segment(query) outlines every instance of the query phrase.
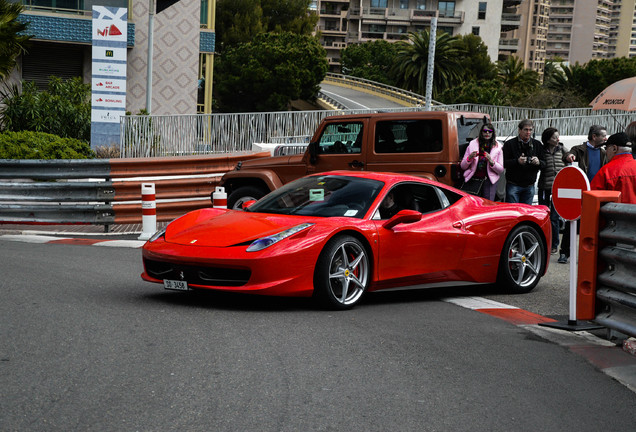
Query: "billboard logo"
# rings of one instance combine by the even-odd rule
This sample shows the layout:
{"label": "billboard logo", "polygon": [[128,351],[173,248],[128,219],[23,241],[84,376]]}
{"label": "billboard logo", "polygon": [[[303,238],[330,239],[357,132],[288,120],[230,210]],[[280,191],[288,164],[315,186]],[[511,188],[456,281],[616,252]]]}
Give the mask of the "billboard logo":
{"label": "billboard logo", "polygon": [[112,36],[118,36],[122,35],[121,31],[113,24],[112,24],[108,27],[107,27],[103,30],[96,29],[99,36],[105,36],[103,37]]}
{"label": "billboard logo", "polygon": [[114,51],[112,50],[106,50],[105,52],[105,56],[108,57],[113,57],[114,55]]}

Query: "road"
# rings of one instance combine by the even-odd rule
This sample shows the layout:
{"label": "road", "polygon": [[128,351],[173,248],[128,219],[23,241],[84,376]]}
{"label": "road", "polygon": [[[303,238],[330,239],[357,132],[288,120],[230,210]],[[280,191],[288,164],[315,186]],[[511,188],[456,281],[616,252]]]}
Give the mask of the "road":
{"label": "road", "polygon": [[[352,311],[332,312],[317,309],[309,299],[282,299],[209,293],[194,295],[164,291],[161,286],[140,281],[140,251],[135,249],[0,241],[1,328],[0,337],[0,430],[7,431],[344,431],[558,431],[562,430],[632,432],[636,421],[636,394],[596,369],[582,357],[507,322],[440,300],[453,291],[420,291],[370,295]],[[508,303],[532,301],[551,289],[544,280],[534,295],[504,296]]]}
{"label": "road", "polygon": [[370,109],[393,108],[404,108],[404,106],[390,100],[358,90],[330,84],[321,83],[321,91],[343,105],[347,109]]}

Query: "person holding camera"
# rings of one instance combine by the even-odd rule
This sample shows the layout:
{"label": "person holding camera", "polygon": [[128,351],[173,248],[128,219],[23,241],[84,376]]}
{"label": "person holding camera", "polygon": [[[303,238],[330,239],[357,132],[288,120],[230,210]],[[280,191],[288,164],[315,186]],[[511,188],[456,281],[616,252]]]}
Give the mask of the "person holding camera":
{"label": "person holding camera", "polygon": [[534,126],[531,120],[525,119],[518,124],[518,136],[508,140],[504,144],[503,150],[506,185],[506,202],[515,203],[523,203],[532,205],[535,192],[535,184],[539,171],[545,168],[545,161],[543,156],[542,143],[532,137]]}
{"label": "person holding camera", "polygon": [[464,171],[463,173],[465,182],[475,179],[482,182],[482,186],[479,195],[490,200],[495,201],[496,187],[500,175],[503,171],[503,158],[501,145],[496,141],[495,130],[492,123],[488,122],[482,126],[478,137],[470,142],[461,161],[460,166]]}

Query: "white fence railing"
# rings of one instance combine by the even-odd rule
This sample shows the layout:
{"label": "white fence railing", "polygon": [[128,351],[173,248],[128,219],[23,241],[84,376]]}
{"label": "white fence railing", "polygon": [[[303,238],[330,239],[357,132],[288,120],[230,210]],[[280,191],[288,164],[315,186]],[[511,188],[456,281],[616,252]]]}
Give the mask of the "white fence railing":
{"label": "white fence railing", "polygon": [[[240,151],[251,151],[253,143],[278,142],[306,142],[312,135],[320,121],[326,116],[373,112],[373,110],[350,110],[346,111],[302,111],[259,113],[144,116],[132,115],[121,118],[121,157],[144,157],[224,153]],[[609,134],[624,130],[625,126],[636,119],[636,113],[593,111],[589,108],[549,110],[466,104],[432,106],[432,110],[449,110],[481,112],[490,115],[499,137],[504,138],[516,134],[518,122],[526,118],[534,120],[537,137],[547,126],[556,127],[562,135],[585,135],[592,124],[605,125]],[[383,112],[396,111],[422,111],[421,107],[384,109]]]}

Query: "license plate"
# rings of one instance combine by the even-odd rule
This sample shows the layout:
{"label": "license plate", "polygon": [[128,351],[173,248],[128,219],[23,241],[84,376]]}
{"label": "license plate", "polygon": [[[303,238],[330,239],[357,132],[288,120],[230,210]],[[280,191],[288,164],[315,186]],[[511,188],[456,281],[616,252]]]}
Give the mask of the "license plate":
{"label": "license plate", "polygon": [[188,291],[189,289],[187,282],[185,281],[169,280],[165,279],[163,280],[164,284],[164,288],[170,290]]}

